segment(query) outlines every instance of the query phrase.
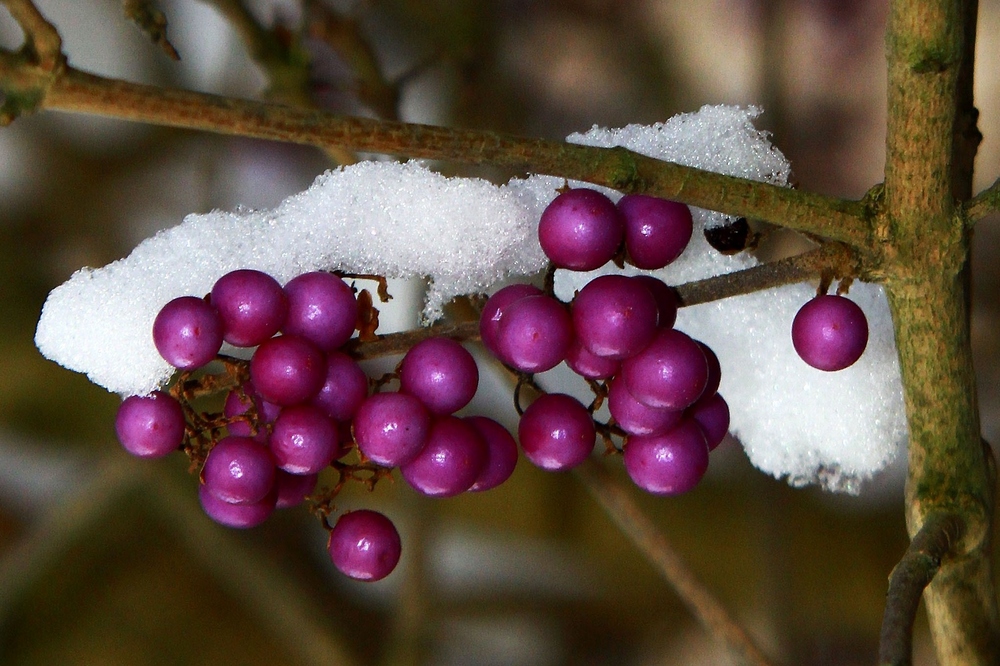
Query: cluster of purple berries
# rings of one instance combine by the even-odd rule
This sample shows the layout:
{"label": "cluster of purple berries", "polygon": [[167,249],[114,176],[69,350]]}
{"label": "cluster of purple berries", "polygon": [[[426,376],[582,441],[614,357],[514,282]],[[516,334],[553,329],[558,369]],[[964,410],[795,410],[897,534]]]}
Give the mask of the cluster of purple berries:
{"label": "cluster of purple berries", "polygon": [[[625,436],[623,451],[626,470],[637,486],[655,494],[672,495],[690,491],[706,473],[710,452],[723,440],[729,425],[729,407],[717,391],[722,374],[717,357],[707,346],[674,329],[678,302],[672,289],[656,278],[645,276],[603,275],[592,280],[577,293],[569,307],[532,285],[518,284],[502,288],[487,301],[480,320],[482,343],[501,361],[520,372],[532,374],[548,370],[563,362],[585,379],[603,382],[613,423]],[[692,216],[686,205],[645,195],[627,195],[617,205],[601,193],[588,189],[569,189],[560,194],[543,212],[538,230],[541,247],[555,267],[579,271],[595,270],[620,254],[624,246],[625,260],[642,269],[659,269],[678,258],[692,236]],[[517,429],[521,446],[527,458],[540,467],[555,471],[569,469],[583,462],[596,444],[597,428],[590,409],[569,395],[544,393],[526,408]]]}

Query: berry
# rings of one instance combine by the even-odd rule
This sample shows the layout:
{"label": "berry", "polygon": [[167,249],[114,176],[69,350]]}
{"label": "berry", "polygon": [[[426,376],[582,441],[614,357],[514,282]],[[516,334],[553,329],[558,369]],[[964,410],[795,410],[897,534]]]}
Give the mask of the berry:
{"label": "berry", "polygon": [[198,495],[200,503],[205,513],[213,520],[228,527],[244,529],[256,526],[264,522],[273,512],[276,506],[277,493],[273,490],[260,500],[256,502],[245,504],[236,504],[227,502],[213,495],[204,484],[198,487]]}
{"label": "berry", "polygon": [[678,495],[693,489],[703,477],[708,467],[709,451],[703,431],[693,419],[684,419],[679,425],[664,433],[646,436],[635,435],[628,437],[623,450],[624,464],[627,472],[636,485],[651,493],[661,495]]}
{"label": "berry", "polygon": [[146,458],[156,458],[164,456],[178,449],[183,441],[185,430],[185,420],[182,408],[176,400],[162,391],[155,391],[147,396],[130,396],[124,400],[118,410],[115,421],[116,434],[123,447],[130,453],[136,456]]}
{"label": "berry", "polygon": [[552,393],[540,396],[524,412],[518,425],[518,435],[522,449],[529,460],[537,466],[550,471],[561,471],[570,469],[582,463],[591,453],[596,441],[596,430],[590,414],[582,404],[570,395]]}
{"label": "berry", "polygon": [[676,320],[678,305],[678,299],[675,291],[661,280],[648,275],[637,275],[632,278],[647,287],[652,294],[657,304],[658,312],[657,328],[672,328]]}
{"label": "berry", "polygon": [[267,340],[258,347],[250,362],[250,374],[255,387],[263,399],[278,405],[285,406],[307,401],[317,395],[325,380],[327,367],[323,353],[306,340],[290,335],[284,335]]}
{"label": "berry", "polygon": [[693,228],[691,211],[685,204],[645,195],[633,194],[624,196],[617,205],[623,216],[625,224],[625,243],[630,263],[639,268],[651,270],[662,268],[679,257],[691,239]]}
{"label": "berry", "polygon": [[229,435],[245,437],[252,437],[257,441],[263,443],[267,442],[268,432],[264,424],[272,423],[279,413],[281,409],[278,405],[265,401],[257,394],[252,382],[248,380],[242,387],[243,395],[236,389],[230,391],[227,395],[223,409],[223,415],[228,418],[242,415],[250,410],[251,405],[256,405],[257,423],[257,434],[253,435],[250,423],[246,421],[234,421],[227,426]]}
{"label": "berry", "polygon": [[551,369],[563,361],[573,337],[572,318],[561,302],[547,295],[537,295],[522,298],[506,307],[497,332],[497,355],[500,360],[523,372],[536,373]]}
{"label": "berry", "polygon": [[623,361],[621,375],[630,394],[638,401],[648,406],[676,410],[683,410],[695,402],[703,393],[707,384],[709,372],[706,357],[698,343],[685,334],[674,329],[661,329],[654,340],[641,352]]}
{"label": "berry", "polygon": [[271,276],[257,270],[243,269],[230,272],[218,279],[212,289],[210,297],[211,303],[219,313],[223,326],[223,339],[236,347],[253,347],[272,337],[284,325],[288,310],[288,300],[279,283]]}
{"label": "berry", "polygon": [[857,361],[865,350],[868,339],[868,325],[865,315],[859,306],[845,297],[834,295],[820,295],[803,305],[794,318],[792,326],[792,340],[794,348],[803,361],[815,368],[826,371],[837,371],[848,367]]}
{"label": "berry", "polygon": [[683,411],[672,410],[650,407],[639,402],[630,394],[621,377],[616,377],[610,382],[608,394],[608,405],[610,413],[619,427],[630,435],[649,435],[661,433],[674,427],[683,417]]}
{"label": "berry", "polygon": [[228,436],[219,441],[208,454],[202,472],[203,485],[209,492],[222,501],[235,504],[251,504],[261,501],[273,488],[275,469],[274,461],[265,447],[249,438]]}
{"label": "berry", "polygon": [[411,394],[421,400],[433,414],[450,414],[466,406],[473,398],[477,390],[479,378],[478,368],[472,355],[459,342],[446,338],[429,338],[418,343],[407,352],[402,361],[399,370],[400,392]]}
{"label": "berry", "polygon": [[338,348],[347,342],[354,333],[358,312],[358,305],[352,289],[338,276],[325,272],[310,272],[298,276],[287,283],[284,289],[289,301],[288,316],[283,331],[287,334],[296,335],[311,342],[320,349],[328,352]]}
{"label": "berry", "polygon": [[730,413],[728,405],[719,393],[715,393],[707,398],[703,397],[684,413],[694,419],[703,430],[710,451],[714,450],[723,440],[728,431],[730,420]]}
{"label": "berry", "polygon": [[572,318],[577,337],[584,346],[595,355],[620,360],[631,356],[640,351],[653,339],[657,329],[658,311],[656,302],[649,289],[641,283],[622,275],[603,275],[592,280],[579,291],[572,303]]}
{"label": "berry", "polygon": [[582,345],[578,338],[574,338],[567,350],[565,361],[570,368],[580,376],[591,379],[604,379],[615,375],[620,369],[620,361],[610,358],[598,356]]}
{"label": "berry", "polygon": [[491,353],[498,356],[497,347],[497,332],[506,307],[523,297],[543,294],[542,290],[530,284],[513,284],[502,288],[496,292],[486,301],[480,317],[480,331],[482,342]]}
{"label": "berry", "polygon": [[540,245],[546,255],[557,267],[580,271],[594,270],[611,260],[621,244],[625,229],[624,219],[612,201],[598,191],[578,187],[559,194],[547,207],[541,215],[538,231]]}
{"label": "berry", "polygon": [[518,455],[517,444],[507,429],[493,419],[480,416],[472,416],[464,420],[474,427],[484,439],[487,447],[487,458],[485,466],[468,491],[476,492],[489,490],[505,482],[512,474],[516,466]]}
{"label": "berry", "polygon": [[708,365],[708,381],[700,399],[704,399],[714,394],[718,391],[721,381],[721,366],[718,357],[710,347],[700,341],[696,341],[704,354]]}
{"label": "berry", "polygon": [[194,370],[212,361],[220,350],[223,340],[223,326],[218,312],[207,301],[191,296],[184,296],[174,299],[163,306],[154,321],[152,332],[155,347],[162,357],[173,366],[182,370]]}
{"label": "berry", "polygon": [[337,426],[318,407],[306,404],[284,407],[274,423],[269,441],[269,447],[277,467],[289,473],[305,475],[317,473],[329,465],[339,452]]}
{"label": "berry", "polygon": [[431,423],[430,413],[419,399],[407,394],[390,392],[374,394],[366,399],[354,417],[353,426],[354,437],[362,454],[377,464],[389,467],[405,464],[414,458],[425,446]]}
{"label": "berry", "polygon": [[477,429],[463,420],[451,415],[444,415],[433,419],[424,448],[410,461],[400,466],[400,472],[409,485],[422,494],[434,497],[450,497],[468,490],[481,474],[487,463],[487,445]]}
{"label": "berry", "polygon": [[350,421],[368,395],[368,378],[357,362],[341,351],[333,350],[326,354],[326,376],[323,384],[317,394],[312,400],[312,404],[320,408],[333,420],[343,422]]}
{"label": "berry", "polygon": [[290,508],[301,504],[314,490],[318,480],[318,474],[291,474],[278,468],[275,478],[276,508]]}
{"label": "berry", "polygon": [[338,570],[352,578],[365,581],[377,581],[389,575],[397,565],[401,554],[401,542],[398,532],[392,522],[382,514],[371,510],[355,510],[342,515],[331,531],[328,545],[328,549],[331,560]]}

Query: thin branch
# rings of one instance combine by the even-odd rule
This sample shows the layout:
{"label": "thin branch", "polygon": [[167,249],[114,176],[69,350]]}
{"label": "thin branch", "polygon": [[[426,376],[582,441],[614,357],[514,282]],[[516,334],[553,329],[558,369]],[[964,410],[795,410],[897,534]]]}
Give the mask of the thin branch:
{"label": "thin branch", "polygon": [[[335,115],[324,112],[133,83],[100,77],[68,68],[48,87],[42,108],[87,113],[140,122],[311,145],[323,148],[339,147],[361,151],[489,165],[558,176],[606,186],[625,192],[645,192],[728,214],[746,216],[861,247],[868,243],[869,227],[863,204],[664,162],[621,148],[600,148],[545,140],[523,138],[486,131],[464,130]],[[7,63],[0,61],[0,86],[6,85],[18,73]]]}
{"label": "thin branch", "polygon": [[62,40],[56,28],[44,17],[31,0],[1,0],[25,33],[26,40],[25,45],[33,52],[37,59],[36,64],[43,69],[52,73],[64,60],[62,53]]}
{"label": "thin branch", "polygon": [[161,48],[166,55],[175,61],[179,61],[180,57],[176,49],[167,37],[168,22],[164,14],[159,9],[152,0],[124,0],[123,8],[125,13],[151,40],[155,44]]}
{"label": "thin branch", "polygon": [[906,553],[891,574],[880,639],[879,663],[884,666],[909,666],[912,662],[912,639],[913,627],[922,593],[939,569],[942,560],[962,537],[965,530],[965,524],[957,514],[931,514],[913,539]]}
{"label": "thin branch", "polygon": [[997,179],[992,185],[979,193],[965,205],[966,218],[969,224],[973,224],[987,215],[1000,211],[1000,179]]}
{"label": "thin branch", "polygon": [[806,281],[828,272],[837,277],[857,275],[859,261],[855,253],[849,247],[838,244],[827,244],[822,247],[802,254],[731,273],[686,283],[675,287],[681,306],[689,306],[746,294],[784,285]]}
{"label": "thin branch", "polygon": [[594,459],[590,459],[573,470],[577,477],[612,520],[636,545],[674,589],[707,631],[715,638],[723,643],[737,663],[749,666],[767,666],[770,662],[745,631],[696,576],[653,523],[642,511],[632,495],[620,484]]}

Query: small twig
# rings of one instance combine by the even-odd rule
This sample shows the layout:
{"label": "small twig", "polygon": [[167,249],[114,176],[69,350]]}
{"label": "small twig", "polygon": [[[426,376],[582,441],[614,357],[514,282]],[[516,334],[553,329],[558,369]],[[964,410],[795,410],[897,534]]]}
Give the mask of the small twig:
{"label": "small twig", "polygon": [[470,321],[457,324],[448,324],[419,328],[412,330],[378,336],[372,341],[361,341],[355,338],[348,342],[343,349],[347,353],[358,359],[370,359],[395,354],[402,354],[419,342],[425,339],[435,337],[446,337],[461,341],[479,339],[479,321]]}
{"label": "small twig", "polygon": [[1000,211],[1000,179],[997,179],[992,185],[979,193],[965,205],[965,209],[966,217],[969,224],[973,224],[984,217],[995,212]]}
{"label": "small twig", "polygon": [[158,8],[152,0],[124,0],[123,8],[126,15],[131,20],[150,38],[152,42],[160,47],[166,55],[175,61],[179,61],[180,57],[176,49],[167,37],[167,29],[168,23],[164,14]]}
{"label": "small twig", "polygon": [[749,666],[767,666],[770,662],[745,631],[697,577],[648,517],[644,514],[631,494],[611,477],[607,470],[592,458],[573,470],[592,496],[623,533],[627,535],[674,589],[702,625],[710,634],[723,643],[737,663]]}
{"label": "small twig", "polygon": [[44,17],[31,0],[1,0],[25,33],[26,41],[26,46],[32,50],[37,58],[37,65],[43,69],[50,72],[54,71],[58,65],[65,61],[62,52],[62,40],[56,28]]}
{"label": "small twig", "polygon": [[922,593],[939,569],[941,561],[962,537],[965,530],[964,521],[956,514],[932,514],[914,537],[906,553],[891,574],[881,632],[879,652],[879,663],[884,666],[909,666],[912,662],[912,639],[913,627]]}
{"label": "small twig", "polygon": [[839,277],[846,276],[857,270],[857,257],[849,247],[831,242],[820,248],[792,257],[764,264],[740,271],[682,284],[675,288],[679,298],[679,306],[689,306],[751,293],[787,284],[792,284],[820,276],[826,270]]}

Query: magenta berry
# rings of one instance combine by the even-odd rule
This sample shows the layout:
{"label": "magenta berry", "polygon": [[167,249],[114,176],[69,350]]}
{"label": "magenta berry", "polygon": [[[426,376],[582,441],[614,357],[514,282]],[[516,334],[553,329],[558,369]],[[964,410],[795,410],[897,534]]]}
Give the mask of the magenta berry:
{"label": "magenta berry", "polygon": [[275,465],[268,450],[262,445],[249,438],[229,436],[219,441],[212,449],[206,458],[202,473],[203,484],[208,491],[222,501],[235,504],[252,504],[260,501],[272,490],[275,473]]}
{"label": "magenta berry", "polygon": [[326,353],[326,374],[324,382],[316,396],[312,399],[312,403],[323,410],[331,419],[342,422],[351,420],[368,395],[368,378],[355,360],[339,350],[334,350]]}
{"label": "magenta berry", "polygon": [[610,383],[608,395],[608,404],[609,410],[617,425],[630,435],[649,435],[664,432],[678,424],[683,417],[682,411],[650,407],[639,402],[630,394],[621,376],[614,378]]}
{"label": "magenta berry", "polygon": [[690,209],[685,204],[645,195],[633,194],[624,196],[617,205],[623,216],[625,225],[625,243],[630,263],[641,269],[660,269],[679,257],[691,239],[693,227]]}
{"label": "magenta berry", "polygon": [[516,466],[518,455],[517,445],[513,437],[504,426],[492,419],[480,416],[472,416],[464,420],[474,427],[484,439],[487,449],[486,465],[468,491],[477,492],[491,489],[506,481],[512,474]]}
{"label": "magenta berry", "polygon": [[174,299],[163,306],[154,321],[152,333],[154,344],[162,357],[174,367],[184,370],[197,369],[213,360],[219,351],[223,341],[223,326],[218,312],[205,300],[191,296],[184,296]]}
{"label": "magenta berry", "polygon": [[678,495],[693,489],[703,477],[708,467],[709,451],[703,431],[693,419],[685,419],[674,428],[664,433],[646,436],[635,435],[628,437],[623,450],[624,464],[627,472],[636,485],[651,493],[661,495]]}
{"label": "magenta berry", "polygon": [[318,479],[318,474],[292,474],[278,469],[275,476],[276,508],[288,508],[300,505],[315,489]]}
{"label": "magenta berry", "polygon": [[573,337],[573,328],[571,316],[563,304],[546,294],[523,297],[506,307],[497,332],[497,355],[500,360],[523,372],[536,373],[551,369],[563,361]]}
{"label": "magenta berry", "polygon": [[709,370],[707,359],[698,343],[685,334],[674,329],[661,329],[656,337],[643,351],[623,361],[621,375],[630,394],[638,401],[648,406],[676,410],[682,410],[690,406],[702,395],[708,382]]}
{"label": "magenta berry", "polygon": [[475,427],[463,420],[451,415],[444,415],[433,418],[425,446],[412,460],[400,466],[401,475],[415,491],[434,497],[450,497],[468,490],[479,477],[486,465],[488,453],[486,442]]}
{"label": "magenta berry", "polygon": [[400,391],[414,396],[421,400],[433,414],[450,414],[466,406],[476,394],[479,378],[478,367],[472,355],[459,342],[446,338],[429,338],[418,343],[407,352],[402,361],[399,369]]}
{"label": "magenta berry", "polygon": [[652,294],[657,305],[658,313],[658,320],[657,327],[662,328],[671,328],[675,324],[678,307],[678,299],[675,291],[661,280],[648,275],[639,275],[632,278],[647,287]]}
{"label": "magenta berry", "polygon": [[719,393],[715,393],[710,396],[702,398],[686,411],[685,415],[689,416],[696,421],[704,433],[709,450],[714,450],[723,440],[728,431],[730,420],[730,413],[728,405]]}
{"label": "magenta berry", "polygon": [[358,305],[352,289],[338,276],[325,272],[310,272],[298,276],[287,283],[284,288],[288,298],[288,317],[283,329],[285,333],[298,336],[309,341],[323,351],[330,351],[338,348],[348,341],[354,333],[358,312]]}
{"label": "magenta berry", "polygon": [[338,570],[352,578],[365,581],[375,581],[383,579],[393,571],[401,557],[401,542],[399,534],[392,522],[383,514],[369,510],[355,510],[342,515],[331,530],[328,549],[331,560]]}
{"label": "magenta berry", "polygon": [[295,404],[309,400],[317,395],[325,380],[327,367],[323,353],[308,341],[291,335],[284,335],[267,340],[258,347],[250,361],[250,374],[257,391],[264,400],[283,406]]}
{"label": "magenta berry", "polygon": [[497,332],[506,307],[523,297],[543,294],[542,290],[530,284],[513,284],[502,288],[496,292],[486,301],[480,317],[480,333],[483,344],[492,354],[497,355]]}
{"label": "magenta berry", "polygon": [[607,263],[616,253],[623,239],[625,228],[624,219],[612,201],[598,191],[582,188],[564,191],[552,201],[541,215],[538,231],[540,244],[547,257],[558,267],[581,271],[593,270]]}
{"label": "magenta berry", "polygon": [[217,523],[233,528],[244,529],[254,527],[264,522],[273,512],[276,506],[277,492],[273,489],[265,497],[258,501],[246,504],[236,504],[227,502],[212,494],[204,484],[198,487],[198,495],[200,503],[205,513]]}
{"label": "magenta berry", "polygon": [[334,422],[327,417],[320,408],[309,404],[302,404],[284,407],[274,423],[269,441],[269,449],[277,467],[289,473],[306,475],[317,473],[329,465],[339,452],[339,446],[337,428]]}
{"label": "magenta berry", "polygon": [[858,305],[845,297],[834,295],[820,295],[803,305],[794,318],[792,326],[792,340],[794,348],[803,361],[815,368],[826,371],[835,371],[844,369],[855,363],[865,350],[868,339],[868,326],[866,317]]}
{"label": "magenta berry", "polygon": [[544,394],[535,400],[524,412],[518,425],[518,438],[526,457],[537,466],[550,471],[561,471],[570,469],[582,463],[591,453],[596,441],[596,430],[590,414],[584,406],[573,397],[563,394]]}
{"label": "magenta berry", "polygon": [[185,430],[185,419],[183,411],[179,403],[169,395],[160,391],[156,391],[146,396],[130,396],[124,400],[118,410],[115,421],[116,434],[123,447],[130,453],[136,456],[146,458],[156,458],[164,456],[178,449],[183,441]]}
{"label": "magenta berry", "polygon": [[592,280],[579,291],[572,303],[572,317],[577,339],[594,355],[620,360],[633,355],[642,350],[653,338],[657,331],[658,313],[657,304],[650,290],[640,282],[622,275],[603,275]]}
{"label": "magenta berry", "polygon": [[271,276],[258,270],[243,269],[229,272],[217,280],[211,291],[211,304],[219,313],[223,326],[223,337],[226,342],[239,347],[254,347],[273,336],[284,325],[288,310],[288,300],[279,283]]}
{"label": "magenta berry", "polygon": [[582,345],[578,338],[574,338],[567,350],[565,362],[576,374],[589,379],[604,379],[615,375],[620,369],[620,361],[610,358],[598,356]]}
{"label": "magenta berry", "polygon": [[414,458],[425,446],[431,423],[431,415],[420,400],[408,394],[389,392],[371,394],[360,407],[353,421],[353,433],[359,449],[367,458],[380,465],[391,467],[405,464]]}

